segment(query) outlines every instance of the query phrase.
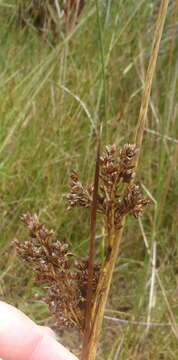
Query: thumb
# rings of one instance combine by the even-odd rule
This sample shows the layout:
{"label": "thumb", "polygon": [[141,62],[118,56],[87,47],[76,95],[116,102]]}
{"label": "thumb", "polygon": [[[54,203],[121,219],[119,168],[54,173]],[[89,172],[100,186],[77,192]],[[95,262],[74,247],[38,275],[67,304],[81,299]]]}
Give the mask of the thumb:
{"label": "thumb", "polygon": [[73,355],[63,346],[57,342],[51,334],[49,328],[48,330],[37,325],[29,318],[24,314],[20,311],[14,307],[1,301],[0,302],[0,357],[4,360],[37,360],[41,359],[46,360],[77,360],[77,358]]}

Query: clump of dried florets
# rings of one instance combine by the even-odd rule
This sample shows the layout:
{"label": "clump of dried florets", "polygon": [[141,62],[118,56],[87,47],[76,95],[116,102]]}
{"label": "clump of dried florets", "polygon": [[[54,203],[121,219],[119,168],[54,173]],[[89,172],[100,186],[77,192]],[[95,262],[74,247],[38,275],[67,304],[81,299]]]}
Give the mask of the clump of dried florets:
{"label": "clump of dried florets", "polygon": [[[15,240],[17,252],[25,262],[33,264],[33,269],[36,275],[36,280],[45,285],[45,289],[47,292],[47,297],[44,301],[48,304],[51,311],[55,316],[59,325],[69,328],[75,328],[82,332],[84,322],[86,299],[86,284],[88,276],[88,260],[86,259],[79,262],[73,253],[69,252],[68,245],[59,241],[51,242],[51,238],[55,233],[51,230],[46,229],[44,225],[40,223],[37,216],[31,216],[30,213],[22,216],[21,220],[28,227],[30,239],[23,243],[19,240]],[[98,280],[99,272],[99,266],[95,265],[93,280],[93,294],[95,292]]]}
{"label": "clump of dried florets", "polygon": [[80,183],[79,177],[76,172],[72,171],[70,175],[71,179],[71,190],[70,194],[67,195],[67,197],[69,204],[67,208],[69,210],[74,207],[76,206],[80,206],[85,207],[87,208],[91,206],[92,201],[92,197],[93,187],[83,187],[81,181]]}
{"label": "clump of dried florets", "polygon": [[105,154],[101,157],[100,158],[100,176],[104,184],[112,191],[113,185],[117,186],[118,187],[119,186],[121,181],[127,183],[135,176],[133,163],[133,159],[137,151],[135,145],[132,145],[126,144],[120,152],[118,157],[116,157],[116,146],[114,145],[105,147]]}
{"label": "clump of dried florets", "polygon": [[[46,229],[44,225],[40,223],[37,216],[32,216],[26,213],[21,219],[27,227],[29,231],[29,239],[23,243],[18,240],[15,241],[17,251],[24,261],[33,264],[33,268],[36,274],[37,281],[43,283],[47,292],[47,299],[45,300],[60,325],[65,327],[78,329],[81,333],[84,329],[86,310],[88,302],[87,295],[88,283],[89,261],[87,258],[79,261],[75,255],[69,251],[68,245],[57,241],[55,242],[51,241],[54,234],[52,230]],[[148,200],[144,199],[141,194],[138,185],[133,184],[134,172],[134,160],[137,150],[135,145],[126,144],[117,156],[115,145],[105,147],[105,151],[99,160],[99,183],[97,197],[97,212],[104,215],[106,230],[111,234],[114,230],[115,234],[121,226],[123,217],[129,213],[137,218],[142,213],[144,206],[148,204]],[[91,208],[93,201],[94,185],[86,187],[83,186],[77,173],[73,171],[71,175],[71,193],[67,196],[68,204],[68,209],[78,206],[87,208]],[[94,299],[100,273],[100,266],[95,264],[93,270],[91,305]],[[113,240],[112,236],[108,236],[108,249],[112,249]],[[126,191],[123,187],[126,182]]]}
{"label": "clump of dried florets", "polygon": [[[104,155],[100,157],[100,163],[99,176],[100,180],[98,192],[97,205],[97,212],[105,215],[105,222],[108,229],[114,224],[115,229],[119,229],[122,217],[129,213],[133,214],[137,218],[142,213],[144,206],[148,204],[149,200],[143,199],[138,186],[131,184],[135,176],[134,167],[134,158],[138,150],[135,145],[126,144],[120,151],[118,156],[116,153],[116,146],[114,145],[105,147],[105,151]],[[70,209],[76,206],[82,206],[88,208],[92,205],[93,190],[94,186],[84,187],[80,181],[79,177],[76,173],[72,172],[71,176],[72,182],[71,187],[71,191],[67,198],[69,204],[68,209]],[[123,186],[124,182],[128,184],[126,193],[123,196]]]}

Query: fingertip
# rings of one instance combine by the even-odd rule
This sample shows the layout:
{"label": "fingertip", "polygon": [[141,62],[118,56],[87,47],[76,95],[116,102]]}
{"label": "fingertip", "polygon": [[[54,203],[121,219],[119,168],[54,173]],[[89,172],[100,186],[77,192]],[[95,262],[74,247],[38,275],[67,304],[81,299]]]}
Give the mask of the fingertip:
{"label": "fingertip", "polygon": [[55,334],[53,330],[47,327],[38,326],[29,318],[23,313],[17,309],[10,305],[0,301],[0,313],[1,317],[0,326],[0,357],[6,360],[22,360],[26,359],[31,360],[37,360],[41,359],[46,360],[78,360],[74,355],[69,352],[66,348],[55,340]]}
{"label": "fingertip", "polygon": [[28,360],[37,360],[41,359],[46,360],[78,360],[71,352],[62,345],[55,340],[54,338],[49,335],[45,334],[40,341],[31,355]]}

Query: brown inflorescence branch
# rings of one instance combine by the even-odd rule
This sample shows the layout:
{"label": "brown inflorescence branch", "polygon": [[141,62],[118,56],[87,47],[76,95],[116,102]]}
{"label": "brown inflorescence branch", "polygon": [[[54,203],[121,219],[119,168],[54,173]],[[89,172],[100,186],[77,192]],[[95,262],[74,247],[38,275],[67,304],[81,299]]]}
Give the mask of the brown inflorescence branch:
{"label": "brown inflorescence branch", "polygon": [[[33,264],[33,269],[36,275],[36,281],[44,285],[44,287],[47,293],[47,297],[43,300],[49,305],[50,310],[57,320],[59,327],[75,328],[81,333],[83,328],[86,298],[86,286],[88,275],[88,258],[77,261],[77,257],[73,253],[69,252],[68,245],[59,241],[51,242],[51,238],[55,235],[52,230],[47,230],[44,225],[40,223],[36,215],[32,216],[29,213],[21,217],[22,222],[27,226],[29,233],[29,240],[25,241],[24,243],[18,240],[15,240],[15,244],[18,255],[27,263]],[[93,293],[94,293],[97,285],[99,270],[99,266],[95,265],[93,279]]]}
{"label": "brown inflorescence branch", "polygon": [[[137,217],[142,213],[144,206],[148,204],[148,200],[142,198],[138,185],[133,184],[133,180],[135,176],[133,160],[138,150],[136,149],[135,145],[126,144],[120,151],[118,156],[116,156],[116,145],[106,146],[104,155],[100,157],[100,183],[98,193],[97,208],[97,212],[104,215],[106,228],[109,230],[113,222],[116,229],[119,229],[121,218],[129,213]],[[78,206],[81,206],[86,208],[90,208],[92,203],[93,185],[85,187],[82,184],[77,173],[73,172],[72,171],[71,176],[72,181],[71,186],[71,191],[69,195],[67,195],[68,204],[68,209]],[[123,194],[123,184],[128,184],[127,190],[125,194]]]}

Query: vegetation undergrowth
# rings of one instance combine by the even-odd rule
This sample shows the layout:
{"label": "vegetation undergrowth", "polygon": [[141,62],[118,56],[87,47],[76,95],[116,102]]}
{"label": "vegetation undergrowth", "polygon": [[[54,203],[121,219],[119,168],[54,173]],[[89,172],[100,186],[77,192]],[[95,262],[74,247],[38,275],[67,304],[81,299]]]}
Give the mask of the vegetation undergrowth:
{"label": "vegetation undergrowth", "polygon": [[[80,171],[83,182],[90,183],[93,176],[93,166],[95,161],[96,137],[95,129],[98,119],[105,119],[107,132],[105,136],[109,142],[121,147],[124,143],[133,142],[135,129],[137,122],[142,92],[157,12],[156,1],[121,1],[115,2],[99,2],[99,24],[95,4],[93,0],[87,4],[77,25],[69,34],[54,47],[45,42],[33,27],[26,29],[19,27],[17,21],[17,3],[13,1],[3,2],[0,6],[0,42],[1,46],[0,69],[1,102],[0,169],[1,224],[0,229],[0,290],[1,298],[17,306],[41,324],[53,325],[53,323],[47,308],[41,300],[44,293],[33,282],[31,272],[17,259],[11,244],[14,237],[21,238],[24,230],[19,223],[19,217],[28,211],[38,214],[48,228],[53,228],[64,242],[69,243],[75,253],[85,256],[87,249],[89,221],[84,214],[76,209],[71,213],[66,211],[63,199],[68,190],[68,181],[70,170]],[[98,359],[176,359],[178,354],[176,336],[172,322],[177,320],[177,270],[176,266],[177,248],[177,200],[178,186],[176,180],[177,172],[176,165],[178,154],[178,133],[176,96],[177,68],[176,19],[175,15],[176,1],[170,3],[155,75],[137,178],[143,192],[152,200],[152,204],[139,222],[139,226],[132,218],[128,219],[114,276],[111,293],[106,309],[102,340],[98,354]],[[77,338],[61,331],[60,335],[71,349],[78,350]],[[98,246],[102,246],[103,233],[98,232],[97,237]],[[144,324],[148,322],[153,323],[149,327]],[[144,335],[144,340],[140,346],[140,340]],[[156,268],[159,277],[155,277]]]}

